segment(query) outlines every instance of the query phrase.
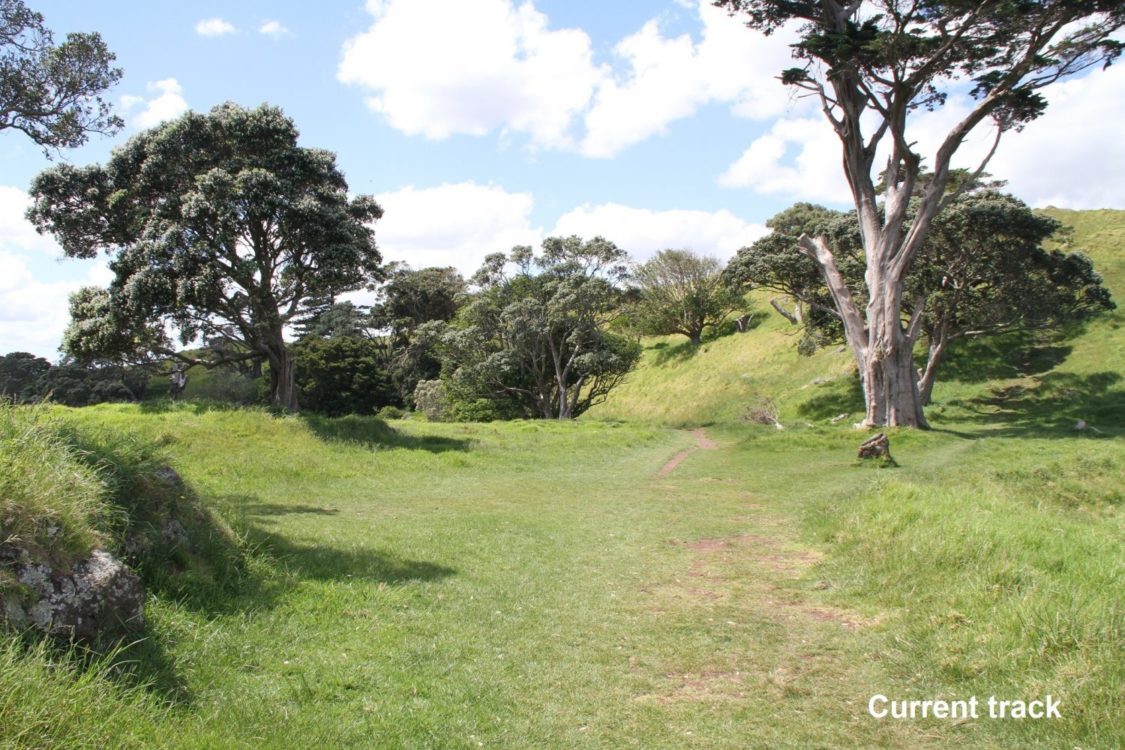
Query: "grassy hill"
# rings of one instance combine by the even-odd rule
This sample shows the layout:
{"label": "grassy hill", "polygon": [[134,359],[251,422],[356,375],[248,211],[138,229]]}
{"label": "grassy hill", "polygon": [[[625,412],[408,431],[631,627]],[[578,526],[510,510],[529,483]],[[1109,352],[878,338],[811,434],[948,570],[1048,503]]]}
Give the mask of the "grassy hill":
{"label": "grassy hill", "polygon": [[[1106,429],[1125,429],[1121,376],[1125,368],[1125,210],[1072,211],[1052,208],[1044,211],[1074,229],[1066,247],[1090,255],[1120,308],[1078,329],[1044,337],[1017,335],[955,343],[939,377],[929,415],[939,423],[978,423],[989,420],[1031,422],[1039,418],[1044,428],[1072,427],[1079,417]],[[647,339],[642,363],[605,402],[591,410],[586,418],[601,420],[642,420],[679,426],[737,423],[768,399],[776,408],[783,425],[822,424],[845,412],[858,419],[862,414],[861,395],[856,384],[852,356],[840,347],[823,348],[810,358],[797,355],[795,329],[769,308],[767,297],[757,297],[757,328],[747,333],[727,335],[693,349],[682,336]],[[997,408],[996,394],[1007,394],[1005,409]]]}

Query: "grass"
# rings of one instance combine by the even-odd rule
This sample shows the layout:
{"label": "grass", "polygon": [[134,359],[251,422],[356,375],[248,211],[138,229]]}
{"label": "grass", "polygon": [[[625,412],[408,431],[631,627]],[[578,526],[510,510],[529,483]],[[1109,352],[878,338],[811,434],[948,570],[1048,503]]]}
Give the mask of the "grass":
{"label": "grass", "polygon": [[[607,402],[578,423],[524,422],[457,425],[356,417],[328,419],[188,403],[103,406],[49,411],[63,446],[115,445],[98,453],[127,468],[171,463],[206,516],[219,550],[197,555],[195,584],[155,586],[147,606],[142,640],[99,660],[11,638],[0,652],[0,746],[328,747],[1056,748],[1116,748],[1125,744],[1122,592],[1122,356],[1118,318],[1109,316],[1063,338],[1010,337],[964,347],[935,393],[932,432],[890,431],[897,469],[859,467],[853,455],[863,435],[829,418],[856,408],[847,355],[830,350],[802,359],[779,320],[689,350],[672,339],[650,342],[643,367]],[[867,700],[877,692],[895,698],[1060,699],[1059,720],[877,721],[866,714]],[[785,430],[742,422],[744,411],[766,397],[776,402]],[[108,498],[131,484],[94,472]],[[707,424],[707,442],[679,427]],[[1113,257],[1113,248],[1094,245],[1091,255]],[[1081,417],[1101,432],[1074,430]]]}

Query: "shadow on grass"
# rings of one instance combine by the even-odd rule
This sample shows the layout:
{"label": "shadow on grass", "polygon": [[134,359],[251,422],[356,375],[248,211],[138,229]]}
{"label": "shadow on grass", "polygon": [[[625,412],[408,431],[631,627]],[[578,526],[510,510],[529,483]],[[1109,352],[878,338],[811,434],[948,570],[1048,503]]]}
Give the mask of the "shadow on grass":
{"label": "shadow on grass", "polygon": [[275,516],[295,514],[335,515],[339,512],[336,508],[309,505],[264,503],[249,503],[243,507],[246,515],[259,516]]}
{"label": "shadow on grass", "polygon": [[858,376],[853,375],[818,387],[818,393],[800,404],[797,408],[798,415],[806,419],[815,420],[826,420],[834,418],[841,414],[865,414],[863,395]]}
{"label": "shadow on grass", "polygon": [[[1035,378],[1033,386],[1011,385],[993,389],[988,397],[949,402],[967,412],[964,421],[995,427],[987,433],[996,436],[1072,437],[1079,434],[1106,436],[1123,434],[1125,425],[1125,389],[1121,389],[1122,374],[1113,370],[1085,375],[1061,372],[1054,372]],[[1080,433],[1075,428],[1080,419],[1092,428]]]}
{"label": "shadow on grass", "polygon": [[1038,344],[1033,334],[1016,332],[998,336],[958,341],[951,345],[951,351],[938,370],[938,380],[974,383],[1000,379],[1012,379],[1047,373],[1066,360],[1072,350],[1071,345],[1052,343]]}
{"label": "shadow on grass", "polygon": [[208,400],[182,399],[174,401],[168,398],[147,398],[137,403],[140,411],[147,414],[160,414],[177,412],[194,415],[199,415],[211,412],[229,411],[245,409],[245,405],[232,404]]}
{"label": "shadow on grass", "polygon": [[450,451],[468,451],[472,442],[467,440],[428,435],[417,436],[402,433],[389,426],[382,420],[375,417],[362,416],[326,417],[310,414],[302,414],[301,419],[317,437],[327,442],[337,442],[373,448],[401,448],[423,450],[435,453]]}
{"label": "shadow on grass", "polygon": [[329,546],[300,544],[282,535],[255,526],[248,531],[249,540],[292,577],[322,581],[366,581],[391,586],[439,580],[456,574],[457,570],[438,564],[404,558],[386,549],[343,550]]}
{"label": "shadow on grass", "polygon": [[662,366],[669,363],[682,362],[692,358],[702,349],[702,345],[692,343],[689,339],[678,343],[660,342],[651,347],[654,352],[653,363],[657,366]]}

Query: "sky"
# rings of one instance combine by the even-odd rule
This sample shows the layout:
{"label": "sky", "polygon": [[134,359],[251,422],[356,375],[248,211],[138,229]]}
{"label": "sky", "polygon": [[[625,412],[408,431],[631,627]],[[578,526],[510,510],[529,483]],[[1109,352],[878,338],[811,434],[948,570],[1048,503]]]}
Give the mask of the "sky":
{"label": "sky", "polygon": [[[798,200],[849,209],[837,140],[811,100],[793,96],[775,77],[790,64],[790,33],[762,37],[708,4],[687,0],[635,0],[612,3],[576,0],[254,0],[171,3],[107,0],[92,3],[28,0],[60,39],[70,31],[97,31],[114,53],[125,75],[106,96],[128,125],[121,133],[48,157],[19,132],[0,130],[0,352],[28,351],[55,361],[67,316],[67,296],[82,285],[107,285],[112,277],[103,260],[65,260],[51,237],[38,235],[24,217],[30,180],[54,163],[102,163],[132,135],[190,110],[205,111],[228,100],[251,108],[265,102],[282,108],[301,131],[301,145],[333,150],[354,194],[374,194],[386,213],[374,228],[383,257],[415,266],[451,265],[470,275],[486,254],[560,235],[605,236],[640,262],[664,248],[684,248],[725,259],[764,234],[767,219]],[[988,170],[1016,195],[1035,207],[1125,208],[1125,143],[1119,125],[1125,113],[1124,64],[1066,80],[1046,90],[1049,111],[1022,132],[1006,134]],[[911,135],[925,154],[969,102],[953,96],[945,108],[914,118]],[[966,144],[954,165],[971,166],[988,147],[988,133],[981,132]]]}

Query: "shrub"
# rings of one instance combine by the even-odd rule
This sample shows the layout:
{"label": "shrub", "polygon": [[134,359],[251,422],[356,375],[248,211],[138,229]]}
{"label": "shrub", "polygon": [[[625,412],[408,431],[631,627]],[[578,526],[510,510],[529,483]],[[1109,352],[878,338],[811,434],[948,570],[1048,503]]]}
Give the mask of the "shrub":
{"label": "shrub", "polygon": [[414,397],[416,409],[424,414],[429,421],[440,422],[450,420],[450,405],[444,383],[440,380],[419,380],[414,392]]}
{"label": "shrub", "polygon": [[374,340],[343,337],[323,339],[309,338],[292,346],[296,364],[296,384],[299,391],[298,397],[302,408],[330,416],[349,414],[371,414],[396,400],[394,388],[384,360],[382,345]]}
{"label": "shrub", "polygon": [[406,416],[406,412],[400,407],[392,405],[388,405],[381,408],[375,415],[381,419],[387,420],[396,419],[401,419]]}

